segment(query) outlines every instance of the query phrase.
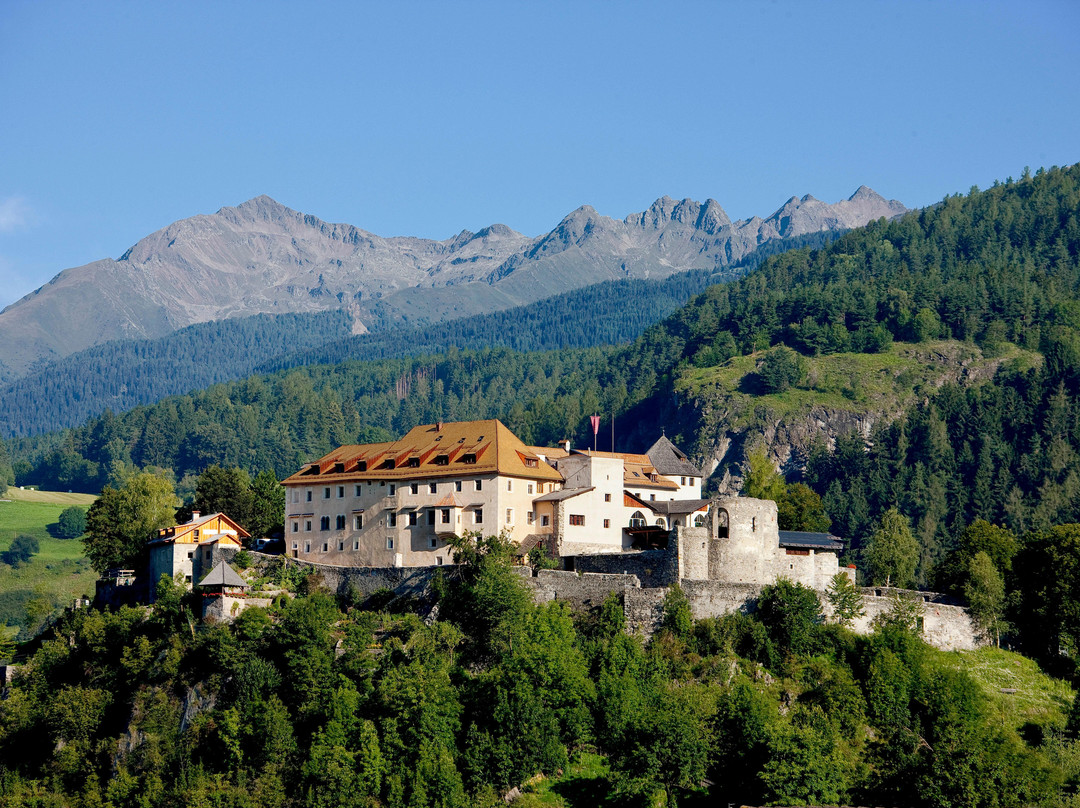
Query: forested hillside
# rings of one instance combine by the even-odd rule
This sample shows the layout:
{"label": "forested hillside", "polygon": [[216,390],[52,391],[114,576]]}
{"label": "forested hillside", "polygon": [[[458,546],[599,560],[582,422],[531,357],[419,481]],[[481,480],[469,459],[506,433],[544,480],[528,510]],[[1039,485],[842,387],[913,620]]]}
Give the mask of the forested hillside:
{"label": "forested hillside", "polygon": [[299,368],[221,385],[135,409],[119,416],[107,413],[72,431],[10,442],[18,483],[97,493],[108,480],[119,480],[134,466],[168,468],[178,477],[199,472],[211,464],[238,465],[251,470],[273,469],[281,479],[308,460],[344,443],[385,439],[402,434],[416,424],[447,420],[499,417],[526,441],[552,442],[574,432],[586,416],[599,409],[620,411],[627,394],[624,388],[602,390],[598,380],[614,353],[612,347],[522,354],[504,349],[451,352],[447,355]]}
{"label": "forested hillside", "polygon": [[833,453],[820,450],[807,467],[808,480],[824,497],[836,531],[860,545],[882,513],[895,505],[913,521],[923,547],[923,573],[946,551],[959,528],[979,517],[1007,524],[1019,532],[1080,519],[1076,503],[1080,485],[1080,409],[1077,405],[1080,365],[1080,167],[1043,172],[963,197],[952,197],[917,214],[851,232],[824,250],[794,252],[776,257],[741,282],[713,288],[642,338],[641,363],[670,356],[648,366],[660,373],[678,362],[712,365],[733,351],[744,353],[782,343],[808,355],[877,350],[894,339],[919,342],[943,337],[974,342],[991,355],[1008,340],[1043,353],[1045,362],[1036,367],[1003,367],[993,382],[964,390],[955,386],[925,391],[922,404],[895,423],[878,425],[866,453],[860,436],[840,441]]}
{"label": "forested hillside", "polygon": [[628,343],[711,284],[739,277],[782,250],[828,244],[837,233],[829,231],[768,241],[737,264],[715,270],[689,270],[658,281],[631,279],[597,284],[517,308],[414,328],[398,327],[350,337],[350,317],[343,311],[272,316],[263,315],[198,324],[157,339],[116,341],[88,349],[48,365],[0,389],[0,437],[25,436],[78,425],[109,410],[120,412],[174,395],[241,378],[250,374],[319,363],[335,363],[350,359],[380,359],[443,352],[452,348],[508,347],[517,350],[542,350]]}
{"label": "forested hillside", "polygon": [[946,654],[924,645],[904,607],[888,613],[868,638],[824,621],[816,593],[785,581],[765,589],[753,617],[739,613],[693,622],[685,595],[675,587],[663,604],[663,628],[648,642],[626,634],[623,607],[615,595],[589,613],[573,615],[562,600],[536,606],[509,561],[513,550],[500,539],[458,542],[460,567],[436,578],[423,602],[370,598],[334,595],[285,564],[254,584],[281,593],[270,609],[249,608],[232,624],[195,622],[192,597],[164,578],[153,610],[71,611],[32,655],[0,705],[0,805],[151,807],[182,805],[354,808],[496,808],[510,788],[526,783],[522,804],[572,807],[736,804],[889,805],[950,808],[1069,805],[1080,775],[1077,713],[1068,684],[1051,680],[1018,655],[992,650]]}

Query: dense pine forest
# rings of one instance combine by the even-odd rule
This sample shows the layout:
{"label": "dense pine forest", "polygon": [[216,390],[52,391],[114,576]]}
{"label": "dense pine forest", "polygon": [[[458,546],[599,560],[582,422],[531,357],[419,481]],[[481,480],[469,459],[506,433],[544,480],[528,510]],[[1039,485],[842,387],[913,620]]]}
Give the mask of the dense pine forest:
{"label": "dense pine forest", "polygon": [[[292,567],[272,569],[256,583],[283,592],[269,609],[249,608],[232,624],[195,624],[184,590],[163,580],[154,609],[70,612],[38,646],[0,704],[0,804],[47,806],[360,806],[398,808],[497,806],[510,788],[527,783],[520,805],[628,806],[742,803],[904,805],[944,808],[1070,804],[1080,775],[1076,712],[1068,713],[1070,691],[1025,668],[1028,701],[1018,706],[982,675],[988,667],[1032,666],[1017,656],[989,649],[963,656],[935,651],[920,641],[904,608],[888,613],[869,637],[823,621],[816,593],[785,581],[764,590],[753,618],[740,614],[694,622],[680,589],[668,593],[661,630],[647,642],[626,633],[622,606],[614,596],[592,612],[573,615],[562,601],[536,606],[510,562],[512,549],[501,540],[466,537],[458,544],[460,566],[434,581],[423,602],[334,596]],[[420,619],[438,605],[437,621]]]}

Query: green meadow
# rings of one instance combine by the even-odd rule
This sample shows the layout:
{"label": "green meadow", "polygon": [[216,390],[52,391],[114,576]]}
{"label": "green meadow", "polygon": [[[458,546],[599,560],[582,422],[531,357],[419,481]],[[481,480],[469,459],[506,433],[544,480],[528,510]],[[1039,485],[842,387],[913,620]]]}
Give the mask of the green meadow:
{"label": "green meadow", "polygon": [[51,535],[49,526],[55,526],[62,511],[72,505],[86,508],[96,499],[92,495],[19,489],[12,487],[0,499],[0,552],[7,550],[16,536],[24,533],[38,539],[40,550],[28,563],[15,568],[0,562],[0,627],[23,628],[27,623],[40,621],[51,612],[70,604],[76,597],[93,594],[96,575],[84,557],[82,543],[77,539],[60,540]]}

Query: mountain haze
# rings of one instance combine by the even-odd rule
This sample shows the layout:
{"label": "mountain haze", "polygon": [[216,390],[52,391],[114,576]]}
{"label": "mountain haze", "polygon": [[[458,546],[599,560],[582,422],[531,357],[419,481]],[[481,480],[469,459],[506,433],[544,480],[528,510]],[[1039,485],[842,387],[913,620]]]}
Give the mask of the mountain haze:
{"label": "mountain haze", "polygon": [[409,237],[384,238],[347,224],[332,224],[290,209],[264,195],[213,214],[183,219],[142,239],[117,260],[105,259],[61,272],[47,284],[0,312],[0,379],[13,379],[31,368],[108,340],[158,337],[192,324],[242,316],[344,310],[350,315],[354,334],[402,324],[417,324],[509,308],[602,281],[623,278],[659,278],[690,269],[709,269],[733,264],[767,241],[823,230],[845,229],[905,212],[904,206],[861,186],[849,199],[830,206],[809,196],[793,198],[769,218],[732,221],[716,201],[658,199],[647,211],[615,221],[584,205],[564,218],[552,232],[532,239],[500,224],[440,241]]}

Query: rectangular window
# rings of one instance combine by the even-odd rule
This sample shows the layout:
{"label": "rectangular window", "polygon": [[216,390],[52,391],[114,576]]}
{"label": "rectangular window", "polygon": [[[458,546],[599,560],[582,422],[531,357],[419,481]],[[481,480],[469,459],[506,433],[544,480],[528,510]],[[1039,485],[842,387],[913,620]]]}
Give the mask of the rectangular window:
{"label": "rectangular window", "polygon": [[607,502],[611,502],[611,494],[607,492],[604,496],[604,501]]}
{"label": "rectangular window", "polygon": [[527,493],[529,494],[533,494],[534,492],[534,485],[532,484],[528,484],[527,487]]}
{"label": "rectangular window", "polygon": [[344,543],[345,542],[341,541],[339,543],[339,552],[344,551]]}
{"label": "rectangular window", "polygon": [[478,524],[482,523],[483,519],[483,510],[479,508],[473,511],[473,520],[474,524]]}
{"label": "rectangular window", "polygon": [[337,493],[338,498],[343,498],[345,494],[345,487],[343,486],[338,486]]}
{"label": "rectangular window", "polygon": [[429,483],[428,489],[430,494],[437,494],[437,483],[431,482],[433,483]]}
{"label": "rectangular window", "polygon": [[449,508],[443,508],[440,512],[440,519],[442,524],[449,524],[451,512]]}
{"label": "rectangular window", "polygon": [[541,526],[546,527],[550,525],[550,519],[549,515],[541,515]]}
{"label": "rectangular window", "polygon": [[292,541],[292,548],[294,551],[298,549],[298,542],[294,541],[293,543]]}
{"label": "rectangular window", "polygon": [[410,484],[410,493],[414,495],[418,494],[419,487],[418,483],[415,482]]}
{"label": "rectangular window", "polygon": [[651,501],[655,501],[656,497],[656,495],[654,494],[650,494],[650,499]]}
{"label": "rectangular window", "polygon": [[584,515],[576,514],[569,514],[569,524],[572,526],[585,526],[585,519]]}
{"label": "rectangular window", "polygon": [[433,537],[429,539],[429,548],[433,549],[437,548],[437,539]]}
{"label": "rectangular window", "polygon": [[387,527],[396,527],[396,512],[390,512],[387,516]]}
{"label": "rectangular window", "polygon": [[322,516],[320,519],[320,530],[325,531],[330,529],[330,516]]}
{"label": "rectangular window", "polygon": [[386,548],[390,550],[394,549],[394,537],[386,537]]}
{"label": "rectangular window", "polygon": [[329,487],[325,487],[324,490],[323,498],[326,499],[330,498],[331,494],[331,488]]}
{"label": "rectangular window", "polygon": [[328,543],[324,543],[322,547],[322,552],[328,552],[329,547]]}
{"label": "rectangular window", "polygon": [[190,559],[194,558],[193,557],[193,552],[188,552],[187,554],[187,558]]}
{"label": "rectangular window", "polygon": [[513,480],[507,480],[507,491],[510,492],[513,490],[512,485]]}
{"label": "rectangular window", "polygon": [[458,480],[456,481],[455,482],[455,491],[457,492],[461,492],[462,490],[462,481]]}
{"label": "rectangular window", "polygon": [[336,515],[336,529],[340,530],[344,530],[346,525],[346,517],[344,514]]}
{"label": "rectangular window", "polygon": [[603,522],[603,526],[605,529],[610,528],[610,519],[604,519]]}
{"label": "rectangular window", "polygon": [[312,521],[310,520],[305,520],[305,532],[310,532],[312,529]]}
{"label": "rectangular window", "polygon": [[294,503],[299,503],[299,490],[294,488],[291,492],[292,499],[290,500]]}
{"label": "rectangular window", "polygon": [[534,522],[534,511],[527,511],[527,524],[531,526]]}
{"label": "rectangular window", "polygon": [[684,477],[681,477],[681,485],[685,486],[687,484],[685,475]]}
{"label": "rectangular window", "polygon": [[363,525],[363,518],[362,514],[356,514],[353,518],[353,522],[354,530],[358,530],[362,529]]}
{"label": "rectangular window", "polygon": [[440,555],[440,557],[437,557],[437,565],[441,566],[444,562],[443,563],[443,559]]}
{"label": "rectangular window", "polygon": [[482,491],[482,480],[478,479],[476,480],[475,481],[475,490],[478,491]]}
{"label": "rectangular window", "polygon": [[355,485],[354,496],[356,497],[360,497],[361,495],[361,488],[362,488],[361,484],[357,484]]}
{"label": "rectangular window", "polygon": [[292,532],[299,532],[299,522],[295,520],[292,524]]}
{"label": "rectangular window", "polygon": [[310,502],[311,500],[312,502],[313,493],[312,489],[306,489],[306,501]]}
{"label": "rectangular window", "polygon": [[408,522],[410,526],[416,526],[419,522],[419,515],[417,511],[413,511],[408,514],[409,520]]}
{"label": "rectangular window", "polygon": [[513,509],[507,507],[505,514],[505,524],[509,525],[513,524]]}
{"label": "rectangular window", "polygon": [[310,553],[311,547],[310,542],[305,542],[304,552],[306,553]]}
{"label": "rectangular window", "polygon": [[389,486],[389,495],[391,496],[395,495],[396,491],[396,485],[392,483]]}
{"label": "rectangular window", "polygon": [[360,543],[359,540],[355,540],[354,543],[354,548],[353,546],[354,551],[358,551],[360,547]]}
{"label": "rectangular window", "polygon": [[434,510],[427,510],[427,525],[432,526],[436,524],[436,515]]}

